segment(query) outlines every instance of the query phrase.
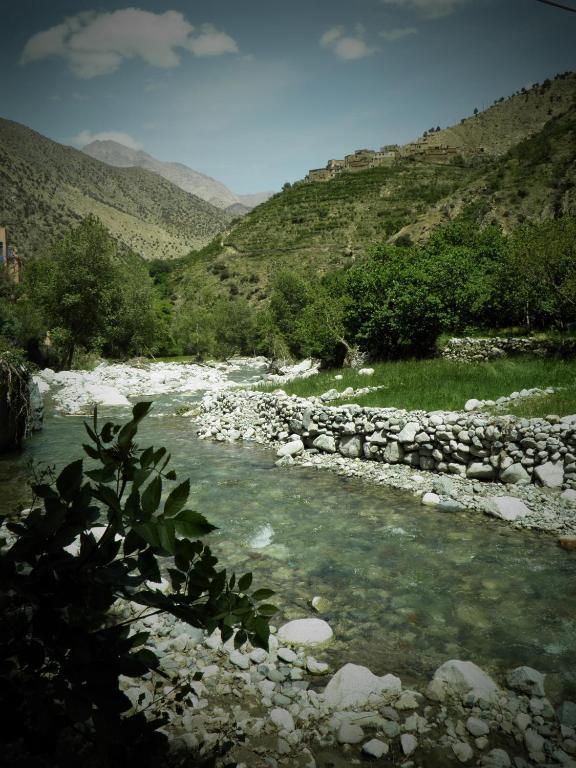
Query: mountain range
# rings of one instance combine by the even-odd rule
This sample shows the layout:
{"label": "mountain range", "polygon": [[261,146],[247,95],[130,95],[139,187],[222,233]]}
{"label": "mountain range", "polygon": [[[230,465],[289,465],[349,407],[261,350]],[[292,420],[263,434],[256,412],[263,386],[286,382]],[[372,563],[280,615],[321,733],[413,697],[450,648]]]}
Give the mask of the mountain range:
{"label": "mountain range", "polygon": [[11,238],[23,255],[43,255],[54,238],[60,237],[71,225],[90,213],[98,216],[117,240],[143,257],[167,259],[185,255],[192,249],[202,247],[224,228],[231,218],[230,214],[183,190],[153,172],[139,168],[114,168],[90,157],[80,151],[59,144],[18,123],[0,118],[0,223],[8,228]]}
{"label": "mountain range", "polygon": [[181,189],[198,197],[221,209],[227,210],[234,215],[243,215],[272,196],[274,192],[266,192],[243,195],[236,195],[222,183],[181,163],[160,161],[142,150],[136,150],[111,140],[97,140],[83,147],[82,151],[88,155],[109,165],[122,168],[137,167],[151,171],[168,180]]}
{"label": "mountain range", "polygon": [[[221,183],[178,163],[163,163],[148,155],[113,142],[94,142],[83,152],[59,144],[18,123],[0,119],[0,225],[6,226],[23,255],[43,254],[51,241],[88,213],[96,214],[119,242],[147,259],[183,258],[176,269],[180,278],[216,289],[218,293],[259,301],[268,296],[270,281],[280,268],[323,273],[360,259],[370,244],[384,242],[422,242],[435,227],[458,218],[481,225],[497,224],[507,231],[526,220],[576,214],[576,74],[565,73],[494,103],[491,107],[442,130],[435,128],[399,150],[393,162],[338,172],[326,181],[298,180],[237,219],[245,204],[256,205],[262,197],[237,197]],[[449,148],[450,157],[439,162],[438,154],[422,152],[422,148]]]}

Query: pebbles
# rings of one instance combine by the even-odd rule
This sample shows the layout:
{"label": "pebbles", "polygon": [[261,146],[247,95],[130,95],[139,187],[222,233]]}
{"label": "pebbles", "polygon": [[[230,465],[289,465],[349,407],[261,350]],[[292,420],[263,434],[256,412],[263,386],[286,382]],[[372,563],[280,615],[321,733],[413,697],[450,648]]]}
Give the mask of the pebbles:
{"label": "pebbles", "polygon": [[[540,681],[537,670],[512,670],[506,679],[531,694],[499,687],[483,670],[468,662],[452,659],[437,670],[427,693],[440,684],[439,695],[424,697],[417,691],[402,690],[401,681],[392,675],[377,676],[368,669],[349,663],[336,672],[322,691],[308,688],[307,672],[326,671],[328,666],[303,652],[272,643],[268,652],[246,644],[237,650],[222,642],[218,631],[190,648],[179,641],[187,635],[186,625],[168,616],[136,621],[135,631],[145,626],[154,630],[147,644],[157,652],[165,669],[191,685],[192,691],[180,704],[163,679],[159,684],[168,693],[162,707],[168,712],[168,723],[164,728],[173,750],[179,754],[193,752],[208,757],[214,753],[216,766],[243,764],[252,768],[315,767],[315,753],[338,765],[353,765],[365,758],[379,760],[389,754],[410,759],[414,765],[426,766],[429,753],[442,758],[441,764],[479,764],[489,768],[530,765],[519,761],[525,753],[538,763],[543,753],[557,756],[557,761],[569,767],[574,746],[573,704],[565,702],[559,710],[559,721],[546,699],[534,695],[534,681]],[[122,686],[136,709],[151,702],[158,692],[151,680],[123,679]],[[115,606],[114,612],[123,620],[132,616],[131,607]],[[528,714],[534,702],[544,702],[537,715]],[[227,742],[232,748],[222,757],[218,757],[220,747]],[[191,680],[197,668],[204,672],[201,682]]]}

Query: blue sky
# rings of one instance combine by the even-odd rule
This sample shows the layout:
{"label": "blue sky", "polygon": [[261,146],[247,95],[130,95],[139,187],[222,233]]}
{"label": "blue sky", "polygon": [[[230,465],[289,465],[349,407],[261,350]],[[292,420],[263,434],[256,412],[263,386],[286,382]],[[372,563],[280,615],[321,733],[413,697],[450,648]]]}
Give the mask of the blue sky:
{"label": "blue sky", "polygon": [[160,159],[178,161],[217,178],[239,194],[279,188],[285,182],[302,178],[308,169],[362,147],[409,141],[433,125],[446,126],[533,82],[576,67],[576,16],[530,0],[212,0],[208,3],[189,0],[142,0],[132,5],[121,0],[0,0],[0,15],[3,41],[0,51],[0,85],[2,116],[25,124],[59,142],[78,146],[94,138],[110,136],[142,148]]}

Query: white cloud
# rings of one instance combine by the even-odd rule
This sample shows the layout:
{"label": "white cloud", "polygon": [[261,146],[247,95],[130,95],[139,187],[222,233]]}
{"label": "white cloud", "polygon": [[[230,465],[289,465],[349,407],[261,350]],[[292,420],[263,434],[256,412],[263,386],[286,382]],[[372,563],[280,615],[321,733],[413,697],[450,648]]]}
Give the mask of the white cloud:
{"label": "white cloud", "polygon": [[343,36],[344,32],[344,28],[341,26],[334,26],[325,32],[320,38],[320,42],[323,47],[329,47],[339,38]]}
{"label": "white cloud", "polygon": [[394,5],[403,8],[414,9],[429,18],[437,18],[449,15],[456,11],[459,7],[471,1],[469,0],[380,0],[387,5]]}
{"label": "white cloud", "polygon": [[196,56],[216,56],[228,53],[237,53],[239,49],[237,44],[234,39],[227,34],[219,31],[210,24],[202,25],[199,35],[190,39],[188,46],[189,50]]}
{"label": "white cloud", "polygon": [[369,47],[363,38],[363,31],[362,27],[358,26],[354,34],[350,35],[345,34],[345,29],[340,26],[335,26],[327,30],[320,38],[320,44],[324,47],[330,49],[339,58],[346,61],[361,59],[371,55],[376,52],[377,48]]}
{"label": "white cloud", "polygon": [[418,34],[418,29],[414,27],[404,27],[402,28],[395,28],[381,31],[380,36],[388,42],[395,42],[404,38],[410,36]]}
{"label": "white cloud", "polygon": [[111,131],[93,132],[89,130],[83,130],[70,140],[74,146],[83,147],[95,141],[113,141],[135,150],[141,149],[142,145],[128,133],[120,131]]}
{"label": "white cloud", "polygon": [[158,14],[135,8],[127,8],[111,12],[97,13],[91,12],[78,14],[47,30],[38,33],[29,39],[24,48],[21,58],[23,64],[54,57],[63,58],[77,77],[87,79],[116,71],[126,59],[139,58],[151,66],[162,68],[176,67],[180,63],[179,50],[186,50],[199,57],[214,56],[238,52],[238,46],[232,37],[210,25],[203,25],[197,32],[180,11],[170,11]]}

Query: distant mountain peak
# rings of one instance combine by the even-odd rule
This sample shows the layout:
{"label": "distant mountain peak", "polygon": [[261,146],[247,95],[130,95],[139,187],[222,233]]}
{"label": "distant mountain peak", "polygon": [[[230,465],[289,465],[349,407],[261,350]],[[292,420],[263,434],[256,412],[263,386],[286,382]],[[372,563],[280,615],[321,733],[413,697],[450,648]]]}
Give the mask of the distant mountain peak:
{"label": "distant mountain peak", "polygon": [[158,174],[182,189],[224,210],[235,206],[234,213],[244,213],[270,198],[274,192],[265,192],[248,195],[236,195],[221,182],[207,175],[190,168],[183,163],[161,161],[142,150],[136,150],[112,140],[96,140],[81,149],[84,153],[106,164],[117,167],[140,167]]}

